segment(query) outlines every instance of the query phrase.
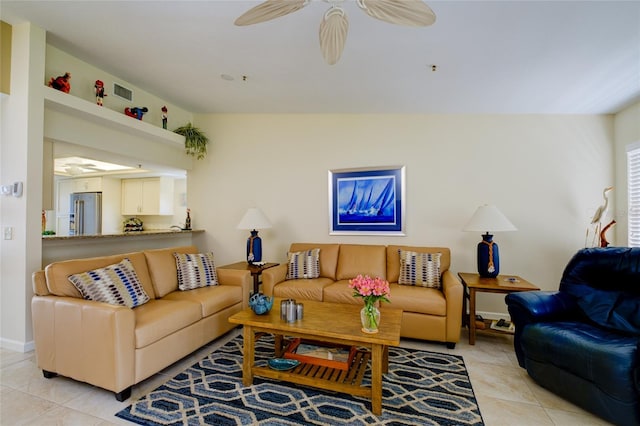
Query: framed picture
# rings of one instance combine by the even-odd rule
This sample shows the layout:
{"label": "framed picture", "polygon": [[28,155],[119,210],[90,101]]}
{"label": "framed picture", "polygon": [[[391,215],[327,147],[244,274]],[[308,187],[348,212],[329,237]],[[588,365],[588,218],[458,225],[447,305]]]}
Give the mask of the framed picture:
{"label": "framed picture", "polygon": [[371,234],[404,235],[405,189],[405,166],[390,166],[388,167],[363,168],[331,170],[328,177],[329,199],[330,234]]}

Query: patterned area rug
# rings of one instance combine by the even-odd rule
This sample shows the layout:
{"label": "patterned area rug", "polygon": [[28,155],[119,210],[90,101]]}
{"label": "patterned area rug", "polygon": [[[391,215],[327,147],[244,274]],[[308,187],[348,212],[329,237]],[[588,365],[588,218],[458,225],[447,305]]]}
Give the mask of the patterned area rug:
{"label": "patterned area rug", "polygon": [[[253,386],[247,387],[242,386],[242,337],[238,336],[217,350],[120,412],[116,416],[141,425],[371,425],[484,425],[462,357],[454,355],[400,348],[390,348],[389,371],[383,378],[383,411],[381,417],[371,414],[369,399],[255,377]],[[273,337],[264,335],[256,344],[256,363],[264,366],[273,355]],[[362,385],[370,385],[370,379],[366,376]]]}

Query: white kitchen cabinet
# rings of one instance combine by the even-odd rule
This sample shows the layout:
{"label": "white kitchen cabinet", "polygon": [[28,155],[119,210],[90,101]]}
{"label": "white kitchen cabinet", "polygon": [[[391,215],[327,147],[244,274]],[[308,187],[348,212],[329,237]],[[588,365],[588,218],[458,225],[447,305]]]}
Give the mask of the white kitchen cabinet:
{"label": "white kitchen cabinet", "polygon": [[74,192],[74,184],[73,180],[69,179],[70,180],[59,180],[57,183],[56,206],[56,215],[68,215],[70,211],[70,194]]}
{"label": "white kitchen cabinet", "polygon": [[174,182],[172,178],[166,177],[158,177],[156,178],[122,179],[122,209],[121,213],[124,215],[173,215]]}

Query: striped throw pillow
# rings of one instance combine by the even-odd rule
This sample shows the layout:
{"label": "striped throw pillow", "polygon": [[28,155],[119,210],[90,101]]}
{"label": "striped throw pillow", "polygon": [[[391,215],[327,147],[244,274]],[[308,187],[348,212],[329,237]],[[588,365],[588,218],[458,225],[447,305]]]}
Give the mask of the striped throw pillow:
{"label": "striped throw pillow", "polygon": [[440,275],[440,261],[441,253],[420,253],[411,251],[399,250],[400,260],[400,271],[398,284],[409,285],[414,285],[433,288],[441,288]]}
{"label": "striped throw pillow", "polygon": [[318,278],[320,275],[320,271],[319,258],[320,248],[315,248],[313,249],[291,253],[288,254],[288,267],[286,279],[305,279]]}
{"label": "striped throw pillow", "polygon": [[204,287],[218,285],[218,280],[213,258],[213,254],[210,252],[208,253],[199,254],[173,253],[176,261],[178,280],[178,288],[183,291]]}
{"label": "striped throw pillow", "polygon": [[71,275],[67,278],[78,290],[84,299],[108,303],[114,305],[125,306],[132,308],[139,306],[149,301],[150,298],[143,288],[129,259],[125,258],[121,262],[98,269]]}

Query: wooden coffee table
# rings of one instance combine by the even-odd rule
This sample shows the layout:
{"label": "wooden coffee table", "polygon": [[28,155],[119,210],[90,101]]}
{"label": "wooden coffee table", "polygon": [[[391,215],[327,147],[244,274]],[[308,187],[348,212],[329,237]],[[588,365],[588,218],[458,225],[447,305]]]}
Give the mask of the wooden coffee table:
{"label": "wooden coffee table", "polygon": [[[340,304],[325,302],[304,301],[304,319],[289,324],[280,318],[280,299],[275,299],[273,309],[266,315],[257,315],[248,308],[229,317],[231,323],[243,325],[243,385],[250,386],[253,382],[254,375],[370,398],[374,415],[380,415],[382,411],[382,375],[388,371],[388,346],[399,346],[402,309],[382,309],[379,333],[367,334],[361,331],[360,313],[361,305]],[[254,357],[256,333],[272,333],[276,336],[275,355],[279,357],[282,353],[283,335],[364,348],[365,352],[359,352],[348,371],[340,370],[304,363],[289,371],[279,371],[271,369],[267,366],[256,366]],[[371,364],[371,387],[361,386],[361,381],[370,358]]]}

